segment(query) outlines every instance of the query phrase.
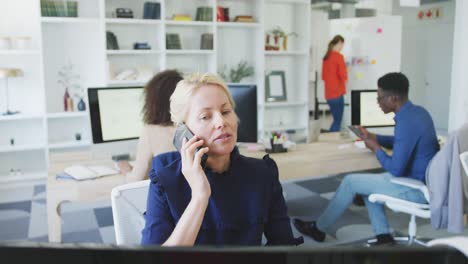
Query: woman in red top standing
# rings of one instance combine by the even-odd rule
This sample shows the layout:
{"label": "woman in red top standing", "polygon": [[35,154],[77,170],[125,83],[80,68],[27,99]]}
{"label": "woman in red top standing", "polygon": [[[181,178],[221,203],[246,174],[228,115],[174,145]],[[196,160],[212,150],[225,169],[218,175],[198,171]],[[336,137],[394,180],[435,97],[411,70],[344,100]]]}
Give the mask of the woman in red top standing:
{"label": "woman in red top standing", "polygon": [[340,130],[344,107],[344,94],[346,93],[347,71],[343,55],[339,52],[342,50],[344,43],[344,38],[340,35],[336,35],[329,43],[327,52],[323,58],[322,71],[322,78],[325,83],[325,97],[330,108],[333,118],[333,122],[330,129],[330,132],[335,132]]}

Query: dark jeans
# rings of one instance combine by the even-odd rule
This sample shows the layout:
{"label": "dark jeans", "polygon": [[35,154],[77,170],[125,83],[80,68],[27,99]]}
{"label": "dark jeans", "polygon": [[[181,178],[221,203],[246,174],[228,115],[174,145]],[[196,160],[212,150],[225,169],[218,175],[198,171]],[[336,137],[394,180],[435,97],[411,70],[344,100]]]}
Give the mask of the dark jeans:
{"label": "dark jeans", "polygon": [[327,101],[328,104],[333,117],[333,122],[330,128],[330,132],[335,132],[340,131],[344,108],[344,96],[340,96],[340,97],[328,100]]}

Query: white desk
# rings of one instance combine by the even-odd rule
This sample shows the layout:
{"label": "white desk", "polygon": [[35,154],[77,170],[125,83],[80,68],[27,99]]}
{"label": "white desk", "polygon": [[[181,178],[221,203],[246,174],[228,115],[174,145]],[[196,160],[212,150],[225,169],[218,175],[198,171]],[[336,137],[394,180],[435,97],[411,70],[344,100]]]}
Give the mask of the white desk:
{"label": "white desk", "polygon": [[[295,180],[309,176],[317,176],[348,172],[360,170],[379,168],[379,164],[373,153],[364,149],[358,149],[352,145],[351,139],[345,140],[340,139],[338,134],[322,134],[318,143],[296,145],[296,150],[287,153],[269,154],[278,164],[281,181]],[[49,242],[61,242],[61,225],[60,206],[63,201],[95,201],[105,199],[109,199],[112,188],[125,183],[125,177],[121,175],[108,176],[93,180],[82,181],[64,180],[56,180],[56,174],[62,172],[66,167],[77,164],[114,166],[109,157],[98,157],[90,152],[68,152],[64,153],[51,153],[47,185],[47,202],[49,237]],[[241,147],[241,154],[252,157],[260,158],[264,156],[266,152],[260,151],[251,152]]]}

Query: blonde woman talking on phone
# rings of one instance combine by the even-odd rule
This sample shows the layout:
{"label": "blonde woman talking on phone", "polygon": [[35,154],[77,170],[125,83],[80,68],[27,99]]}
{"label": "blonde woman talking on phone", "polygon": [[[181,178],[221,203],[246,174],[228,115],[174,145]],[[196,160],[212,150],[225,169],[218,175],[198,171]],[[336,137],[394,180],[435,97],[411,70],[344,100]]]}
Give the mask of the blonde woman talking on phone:
{"label": "blonde woman talking on phone", "polygon": [[[278,176],[278,169],[274,161],[267,156],[261,160],[242,156],[236,147],[238,118],[234,110],[235,104],[224,81],[212,74],[196,74],[179,82],[171,98],[171,115],[173,123],[184,124],[194,135],[191,139],[182,139],[181,152],[176,151],[159,155],[153,159],[152,166],[149,175],[151,180],[145,217],[145,226],[142,232],[142,244],[161,244],[165,246],[223,245],[261,245],[263,233],[269,245],[296,245],[302,243],[302,237],[294,239],[286,206]],[[204,154],[208,156],[205,166],[200,165]]]}

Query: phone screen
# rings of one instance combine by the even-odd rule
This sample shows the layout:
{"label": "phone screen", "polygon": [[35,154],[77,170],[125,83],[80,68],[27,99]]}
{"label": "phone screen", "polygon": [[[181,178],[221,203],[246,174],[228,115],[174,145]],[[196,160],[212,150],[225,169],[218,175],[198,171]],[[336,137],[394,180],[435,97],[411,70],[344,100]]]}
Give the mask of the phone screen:
{"label": "phone screen", "polygon": [[[183,139],[186,138],[188,142],[194,135],[185,124],[181,124],[176,127],[175,137],[174,135],[173,143],[176,148],[179,152],[181,151]],[[203,168],[205,164],[208,157],[207,154],[204,154],[201,162]],[[201,149],[202,148],[198,148],[197,151]]]}
{"label": "phone screen", "polygon": [[351,125],[347,127],[357,136],[362,139],[363,137],[363,135],[359,129],[360,128],[358,128],[354,126]]}

